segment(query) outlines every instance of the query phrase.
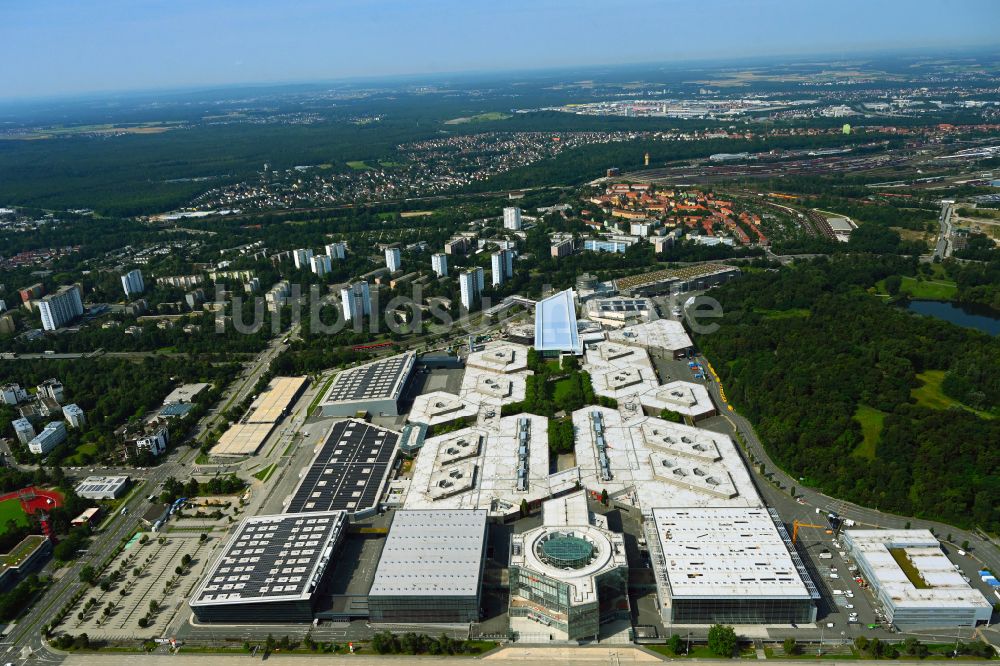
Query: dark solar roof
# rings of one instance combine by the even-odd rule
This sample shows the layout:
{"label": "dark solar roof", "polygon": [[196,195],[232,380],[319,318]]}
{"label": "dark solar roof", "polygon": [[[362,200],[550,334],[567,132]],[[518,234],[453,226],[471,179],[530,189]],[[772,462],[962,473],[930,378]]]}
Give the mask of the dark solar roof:
{"label": "dark solar roof", "polygon": [[187,414],[193,407],[193,405],[189,403],[173,403],[164,406],[160,411],[160,416],[166,417],[173,416],[182,416]]}
{"label": "dark solar roof", "polygon": [[403,376],[408,374],[414,362],[414,354],[407,353],[342,371],[336,378],[324,399],[325,403],[394,397],[401,391]]}
{"label": "dark solar roof", "polygon": [[275,601],[290,598],[309,598],[331,555],[331,544],[337,541],[345,519],[344,513],[257,516],[246,519],[239,527],[198,588],[191,603],[195,605],[245,603],[249,601]]}
{"label": "dark solar roof", "polygon": [[358,420],[350,419],[333,424],[326,440],[297,488],[287,509],[288,512],[304,512],[338,510],[357,512],[372,508],[377,504],[388,469],[394,459],[399,434]]}

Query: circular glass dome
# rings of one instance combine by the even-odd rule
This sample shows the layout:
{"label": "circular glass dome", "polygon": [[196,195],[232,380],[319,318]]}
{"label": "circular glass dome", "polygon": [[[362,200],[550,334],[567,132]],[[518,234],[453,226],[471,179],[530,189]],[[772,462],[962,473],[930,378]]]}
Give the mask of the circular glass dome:
{"label": "circular glass dome", "polygon": [[540,543],[537,552],[538,557],[544,562],[554,567],[580,569],[590,563],[596,549],[589,541],[579,537],[563,534],[556,534]]}

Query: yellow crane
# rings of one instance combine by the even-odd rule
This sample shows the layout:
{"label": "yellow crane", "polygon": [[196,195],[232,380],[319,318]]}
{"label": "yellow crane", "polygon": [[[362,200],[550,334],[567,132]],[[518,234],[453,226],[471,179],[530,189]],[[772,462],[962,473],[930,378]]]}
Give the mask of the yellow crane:
{"label": "yellow crane", "polygon": [[826,526],[822,525],[813,524],[797,521],[799,520],[793,520],[793,531],[792,538],[793,544],[797,542],[797,535],[799,528],[803,527],[807,528],[811,528],[826,529]]}

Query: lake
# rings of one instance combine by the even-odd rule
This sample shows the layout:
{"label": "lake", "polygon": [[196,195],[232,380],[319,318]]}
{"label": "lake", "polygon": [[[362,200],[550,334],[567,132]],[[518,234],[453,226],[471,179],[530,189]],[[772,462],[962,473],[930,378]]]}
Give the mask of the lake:
{"label": "lake", "polygon": [[995,336],[1000,334],[1000,316],[992,315],[988,309],[972,308],[945,301],[917,300],[910,300],[907,309],[912,312],[948,321],[962,327],[973,328]]}

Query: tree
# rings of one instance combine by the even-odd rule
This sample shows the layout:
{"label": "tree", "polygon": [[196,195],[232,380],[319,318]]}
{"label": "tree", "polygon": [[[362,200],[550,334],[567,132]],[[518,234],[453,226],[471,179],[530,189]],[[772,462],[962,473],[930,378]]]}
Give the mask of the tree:
{"label": "tree", "polygon": [[607,490],[608,489],[604,488],[601,493],[601,502],[604,506],[608,506],[609,499],[609,495]]}
{"label": "tree", "polygon": [[670,422],[677,423],[683,423],[683,418],[681,414],[672,410],[667,409],[663,409],[660,413],[659,417],[663,420]]}
{"label": "tree", "polygon": [[799,653],[799,647],[795,638],[789,637],[784,640],[783,645],[783,650],[786,655],[795,655]]}
{"label": "tree", "polygon": [[529,512],[529,506],[527,500],[524,498],[522,498],[520,505],[519,511],[522,518],[527,516]]}
{"label": "tree", "polygon": [[969,543],[967,540],[963,540],[961,544],[961,549],[965,551],[969,551]]}
{"label": "tree", "polygon": [[97,572],[93,566],[88,565],[83,567],[79,573],[79,577],[81,581],[91,585],[93,585],[97,579]]}
{"label": "tree", "polygon": [[724,625],[716,624],[709,629],[707,645],[711,652],[717,656],[729,658],[733,656],[737,645],[737,637],[733,627]]}
{"label": "tree", "polygon": [[793,486],[791,486],[789,491],[791,496],[794,498],[796,495],[796,488],[793,484]]}
{"label": "tree", "polygon": [[898,275],[892,275],[884,279],[885,291],[892,296],[898,295],[902,284],[902,277]]}
{"label": "tree", "polygon": [[681,655],[684,645],[683,641],[679,634],[673,634],[670,638],[667,645],[668,648],[673,655]]}

